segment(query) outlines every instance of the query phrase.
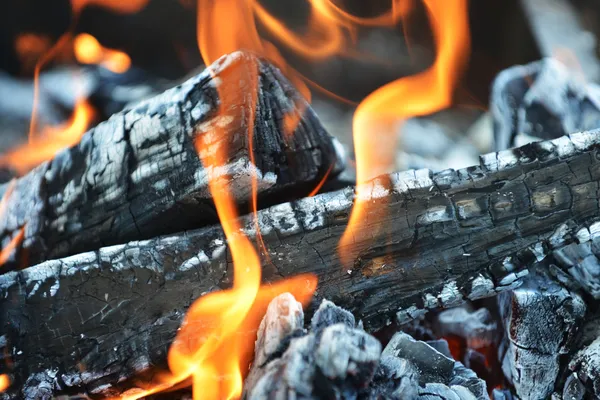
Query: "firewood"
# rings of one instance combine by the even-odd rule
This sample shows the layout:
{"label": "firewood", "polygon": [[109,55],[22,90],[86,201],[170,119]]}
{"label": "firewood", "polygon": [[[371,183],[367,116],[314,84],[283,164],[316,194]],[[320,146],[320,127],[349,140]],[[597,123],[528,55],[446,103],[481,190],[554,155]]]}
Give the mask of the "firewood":
{"label": "firewood", "polygon": [[[436,308],[457,306],[467,299],[483,298],[517,286],[532,265],[571,243],[588,243],[600,237],[598,226],[599,132],[589,132],[482,156],[481,165],[457,171],[449,170],[434,174],[424,170],[394,174],[371,181],[371,203],[388,212],[370,214],[367,226],[354,231],[354,244],[348,249],[353,265],[342,265],[336,246],[346,226],[354,197],[353,187],[259,210],[257,217],[267,254],[263,254],[263,282],[271,282],[302,273],[315,273],[320,279],[315,301],[328,298],[354,313],[372,331],[394,321],[403,322]],[[0,308],[0,318],[5,321],[3,353],[11,358],[18,387],[31,376],[42,374],[54,385],[64,388],[76,386],[95,391],[165,361],[165,354],[187,308],[200,295],[231,286],[232,268],[230,255],[220,226],[211,227],[102,249],[44,263],[0,276],[0,296],[5,299]],[[256,241],[256,226],[252,214],[241,218],[242,233]]]}
{"label": "firewood", "polygon": [[[216,223],[217,218],[207,184],[208,169],[204,168],[195,148],[193,139],[209,131],[211,124],[229,124],[220,137],[215,137],[213,146],[227,146],[228,162],[214,174],[231,176],[230,186],[236,199],[242,206],[250,203],[250,179],[257,177],[259,201],[262,205],[308,194],[336,161],[336,154],[332,138],[327,134],[309,105],[275,67],[248,54],[237,52],[223,57],[208,69],[184,83],[134,107],[114,115],[88,132],[78,145],[64,151],[18,180],[5,200],[4,211],[0,217],[0,246],[5,245],[25,226],[25,233],[22,247],[2,271],[18,266],[22,256],[27,256],[30,265],[49,259],[97,249],[103,246],[147,238]],[[248,71],[258,67],[258,84],[253,133],[254,163],[250,162],[249,120],[254,100],[252,94],[253,75]],[[221,116],[218,112],[220,102],[216,87],[223,92],[235,93],[237,104],[229,104]],[[299,119],[295,132],[285,132],[285,119]],[[0,196],[7,189],[0,188]]]}

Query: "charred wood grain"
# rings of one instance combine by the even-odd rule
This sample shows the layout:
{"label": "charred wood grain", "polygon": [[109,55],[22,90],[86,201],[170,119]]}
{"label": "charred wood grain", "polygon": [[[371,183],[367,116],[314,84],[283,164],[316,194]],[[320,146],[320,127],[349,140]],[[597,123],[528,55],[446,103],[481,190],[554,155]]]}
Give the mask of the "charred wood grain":
{"label": "charred wood grain", "polygon": [[[336,160],[334,144],[307,103],[275,67],[248,54],[238,52],[222,57],[207,70],[186,82],[132,108],[119,113],[87,132],[78,145],[64,151],[16,181],[6,198],[0,218],[0,246],[5,245],[24,227],[24,238],[22,245],[2,271],[18,266],[20,258],[26,255],[31,265],[45,260],[96,249],[102,247],[208,225],[218,222],[207,184],[208,169],[204,168],[193,143],[198,135],[213,135],[211,147],[226,148],[227,164],[215,173],[231,176],[230,186],[236,199],[241,205],[250,203],[250,177],[257,176],[259,197],[263,205],[277,194],[283,199],[308,193]],[[235,97],[235,102],[219,113],[220,98],[217,90]],[[285,119],[299,119],[294,133],[285,133]],[[257,98],[252,95],[253,67],[258,69]],[[253,131],[254,163],[251,163],[249,131]],[[253,130],[248,128],[252,106],[255,110]],[[215,124],[225,128],[219,135],[210,127]]]}
{"label": "charred wood grain", "polygon": [[[388,213],[374,212],[369,216],[367,225],[353,232],[354,242],[348,249],[353,265],[342,265],[336,248],[348,220],[354,196],[353,187],[275,206],[258,212],[259,224],[269,257],[263,258],[263,279],[266,283],[301,273],[315,273],[320,279],[315,301],[328,298],[357,315],[371,331],[394,321],[403,322],[432,309],[455,306],[469,299],[484,298],[519,285],[528,268],[571,243],[583,244],[594,240],[600,233],[595,227],[599,216],[600,132],[593,131],[482,156],[480,165],[457,171],[449,170],[434,174],[424,170],[404,172],[372,180],[370,202]],[[9,371],[21,386],[29,377],[43,375],[56,387],[85,387],[90,393],[164,362],[166,351],[187,308],[199,295],[231,286],[232,267],[230,254],[219,225],[193,231],[110,247],[57,260],[0,276],[0,318],[4,322],[3,351],[15,367]],[[256,239],[254,218],[242,217],[243,234]]]}

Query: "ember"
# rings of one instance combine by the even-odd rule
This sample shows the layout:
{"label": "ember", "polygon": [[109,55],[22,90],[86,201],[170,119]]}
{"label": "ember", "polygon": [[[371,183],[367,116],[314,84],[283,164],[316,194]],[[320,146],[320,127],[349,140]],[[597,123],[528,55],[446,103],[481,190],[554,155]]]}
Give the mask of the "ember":
{"label": "ember", "polygon": [[0,47],[0,244],[0,317],[5,323],[0,339],[0,399],[93,398],[118,399],[406,398],[467,399],[600,399],[600,94],[598,57],[581,38],[599,33],[581,17],[596,8],[587,0],[574,3],[558,0],[549,8],[538,0],[493,4],[460,0],[394,0],[388,3],[326,0],[233,0],[161,1],[74,0],[34,9],[44,20],[30,16],[28,3],[4,11]]}

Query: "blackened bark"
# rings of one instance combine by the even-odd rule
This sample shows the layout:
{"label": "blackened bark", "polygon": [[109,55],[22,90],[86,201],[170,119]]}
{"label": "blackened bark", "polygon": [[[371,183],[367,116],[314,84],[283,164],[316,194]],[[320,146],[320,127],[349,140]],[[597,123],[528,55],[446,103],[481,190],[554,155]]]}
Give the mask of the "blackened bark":
{"label": "blackened bark", "polygon": [[[320,281],[315,301],[328,298],[357,315],[369,330],[381,328],[396,318],[400,323],[432,309],[457,305],[468,299],[483,298],[517,286],[529,267],[571,243],[587,243],[598,237],[598,194],[600,135],[596,130],[483,156],[478,166],[456,171],[450,170],[434,174],[424,170],[394,174],[371,181],[371,203],[388,213],[372,212],[365,227],[354,231],[354,242],[347,250],[353,265],[342,265],[336,248],[348,221],[354,195],[353,187],[275,206],[258,212],[260,228],[269,257],[263,259],[263,281],[270,282],[301,273],[315,273]],[[43,376],[55,385],[86,387],[90,392],[163,362],[169,345],[187,308],[199,295],[231,286],[232,261],[220,226],[213,226],[194,231],[111,247],[42,264],[0,276],[0,296],[5,299],[0,308],[0,316],[5,323],[5,349],[13,361],[15,378],[21,385],[29,378]],[[244,234],[256,240],[253,216],[241,217]],[[82,373],[76,365],[86,365]]]}
{"label": "blackened bark", "polygon": [[[216,175],[230,174],[235,198],[241,205],[250,203],[250,177],[257,176],[260,204],[306,195],[337,160],[332,138],[327,134],[309,105],[275,67],[248,54],[238,52],[223,57],[203,73],[172,89],[131,109],[116,114],[87,133],[78,145],[64,151],[16,181],[5,200],[4,211],[0,216],[0,247],[7,244],[25,226],[24,240],[2,272],[18,266],[26,255],[30,264],[102,247],[203,226],[218,222],[207,184],[208,170],[204,168],[194,145],[195,138],[200,135],[213,135],[211,146],[227,149],[227,163]],[[235,104],[228,104],[220,113],[217,89],[235,98]],[[253,130],[254,163],[250,162],[250,141],[248,137],[251,109],[255,110]],[[285,121],[297,119],[298,123],[293,134],[285,133]],[[255,103],[252,87],[255,80],[252,68],[258,68],[257,98]],[[211,127],[215,124],[225,128],[220,136]],[[7,190],[0,186],[0,195]]]}

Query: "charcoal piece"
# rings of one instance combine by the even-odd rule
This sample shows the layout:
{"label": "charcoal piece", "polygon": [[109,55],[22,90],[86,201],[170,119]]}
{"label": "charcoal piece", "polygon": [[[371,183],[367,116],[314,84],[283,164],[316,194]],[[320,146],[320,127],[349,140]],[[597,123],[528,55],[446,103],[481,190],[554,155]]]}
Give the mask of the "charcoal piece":
{"label": "charcoal piece", "polygon": [[436,326],[439,331],[439,336],[454,335],[458,336],[466,340],[467,347],[477,349],[493,344],[497,336],[497,324],[494,320],[489,310],[485,308],[481,308],[475,311],[472,311],[463,306],[442,311],[437,317],[436,322]]}
{"label": "charcoal piece", "polygon": [[[388,325],[395,317],[404,322],[429,310],[456,306],[468,299],[488,297],[519,285],[531,266],[566,245],[594,240],[600,233],[591,230],[588,239],[578,235],[582,228],[592,226],[598,219],[598,194],[596,181],[600,162],[595,156],[600,138],[597,132],[586,132],[513,150],[482,156],[481,166],[431,175],[428,171],[411,171],[389,175],[390,185],[382,178],[370,182],[377,194],[372,203],[385,202],[389,215],[375,214],[369,218],[370,225],[354,232],[355,242],[347,250],[353,265],[343,265],[336,247],[346,226],[355,192],[350,188],[274,206],[258,212],[259,225],[268,256],[262,259],[264,283],[303,273],[315,273],[320,281],[316,299],[330,298],[359,318],[370,332]],[[110,247],[44,263],[0,276],[0,298],[12,299],[0,304],[0,319],[5,321],[6,346],[0,345],[0,353],[10,357],[14,370],[0,364],[0,372],[14,373],[19,388],[30,374],[58,370],[65,381],[92,388],[131,377],[149,366],[162,364],[169,345],[190,303],[202,294],[230,287],[232,276],[231,259],[221,227],[212,226],[192,231]],[[240,218],[243,233],[256,242],[256,225],[252,214]],[[553,184],[572,187],[572,202],[555,201]],[[75,366],[84,361],[90,373],[83,376]]]}
{"label": "charcoal piece", "polygon": [[417,398],[419,390],[419,373],[414,365],[408,360],[394,356],[382,355],[379,367],[376,372],[369,390],[372,398],[410,399]]}
{"label": "charcoal piece", "polygon": [[315,389],[320,393],[335,393],[337,398],[340,394],[344,398],[349,398],[343,395],[353,393],[358,389],[365,389],[373,377],[378,366],[381,353],[381,344],[374,338],[362,330],[349,327],[343,324],[334,324],[324,329],[315,352],[315,362],[319,372],[326,377],[326,381],[317,379]]}
{"label": "charcoal piece", "polygon": [[584,398],[585,394],[585,387],[583,383],[579,379],[577,373],[572,373],[567,377],[562,393],[562,399],[571,400],[580,400]]}
{"label": "charcoal piece", "polygon": [[[298,311],[299,306],[290,294],[282,294],[272,301],[261,325],[255,351],[256,355],[268,352],[275,356],[268,359],[266,363],[255,362],[246,381],[244,397],[248,399],[279,398],[300,398],[313,399],[325,397],[332,398],[356,398],[358,393],[367,389],[378,367],[381,353],[381,345],[376,339],[365,332],[343,323],[336,323],[334,319],[323,318],[324,314],[332,315],[332,312],[347,313],[330,302],[323,303],[320,308],[321,316],[315,315],[312,320],[320,319],[321,323],[313,323],[321,330],[317,332],[310,332],[305,336],[293,338],[284,353],[278,356],[272,351],[268,351],[264,346],[276,347],[275,343],[281,343],[282,334],[289,333],[296,329],[300,318]],[[274,338],[274,343],[260,338]]]}
{"label": "charcoal piece", "polygon": [[[572,360],[570,362],[568,367],[574,374],[584,387],[586,392],[586,398],[600,398],[600,336],[595,341],[576,353]],[[571,384],[577,385],[577,381]],[[566,384],[564,389],[567,389]]]}
{"label": "charcoal piece", "polygon": [[255,355],[251,370],[245,381],[244,391],[248,392],[252,392],[258,381],[264,373],[263,370],[268,363],[274,359],[280,357],[286,349],[284,346],[290,343],[285,341],[296,332],[303,330],[304,320],[304,315],[302,306],[290,293],[283,293],[275,298],[270,302],[265,315],[262,320],[258,330],[255,348]]}
{"label": "charcoal piece", "polygon": [[439,352],[425,342],[417,341],[410,336],[401,332],[396,334],[388,344],[383,351],[383,355],[396,357],[406,359],[413,363],[419,372],[419,382],[422,386],[429,382],[449,382],[452,376],[455,361]]}
{"label": "charcoal piece", "polygon": [[452,356],[449,345],[447,340],[443,339],[439,339],[437,340],[432,340],[426,341],[426,343],[437,351],[441,353],[445,356],[449,358],[452,358]]}
{"label": "charcoal piece", "polygon": [[455,362],[452,378],[448,384],[450,388],[457,392],[461,398],[471,398],[466,395],[465,390],[477,399],[488,399],[486,383],[481,379],[477,375],[474,371],[466,367],[461,362]]}
{"label": "charcoal piece", "polygon": [[600,261],[598,257],[600,256],[600,238],[596,237],[596,232],[600,230],[600,223],[596,223],[582,228],[577,234],[581,239],[582,243],[572,243],[564,247],[553,252],[553,256],[558,266],[568,273],[586,292],[596,299],[600,299]]}
{"label": "charcoal piece", "polygon": [[[209,170],[204,167],[194,143],[201,138],[211,140],[211,152],[220,149],[227,155],[225,165],[212,175],[228,177],[232,195],[243,211],[250,202],[251,179],[256,178],[259,204],[277,203],[309,193],[337,160],[333,139],[327,134],[309,105],[275,67],[249,54],[238,52],[219,58],[209,69],[178,86],[113,116],[86,133],[79,144],[58,154],[53,160],[43,163],[24,177],[17,180],[0,216],[0,245],[4,245],[24,227],[24,239],[2,271],[19,266],[20,256],[26,253],[30,264],[101,247],[207,225],[218,221],[208,186]],[[285,133],[284,120],[289,117],[299,117],[294,134]],[[227,96],[230,103],[221,115],[219,94]],[[250,86],[257,81],[256,96]],[[251,162],[250,148],[254,149],[254,163]],[[223,130],[212,129],[217,123]],[[0,194],[5,193],[6,187],[0,187]]]}
{"label": "charcoal piece", "polygon": [[355,328],[355,318],[349,311],[337,306],[332,302],[324,299],[311,320],[311,330],[315,335],[319,335],[323,329],[334,324],[340,323],[351,328]]}
{"label": "charcoal piece", "polygon": [[581,82],[559,61],[549,58],[523,66],[514,66],[500,73],[496,78],[493,85],[490,102],[494,125],[494,133],[496,150],[502,150],[515,146],[517,134],[542,139],[552,139],[579,131],[600,128],[600,87],[594,84]]}
{"label": "charcoal piece", "polygon": [[497,298],[504,329],[504,340],[499,348],[499,356],[504,374],[514,387],[516,395],[522,398],[545,398],[551,395],[560,372],[561,355],[567,354],[573,350],[574,340],[582,324],[586,308],[584,301],[577,293],[570,291],[551,279],[545,273],[536,270],[525,279],[523,285],[513,291],[500,294]]}
{"label": "charcoal piece", "polygon": [[[418,380],[419,386],[418,390],[419,398],[430,398],[427,396],[437,396],[444,399],[465,398],[487,399],[487,394],[485,382],[478,378],[474,372],[468,369],[461,363],[455,361],[436,350],[425,342],[417,341],[405,333],[399,332],[392,339],[385,348],[382,354],[382,362],[391,358],[403,359],[412,364],[418,373]],[[385,368],[391,369],[388,360]]]}

